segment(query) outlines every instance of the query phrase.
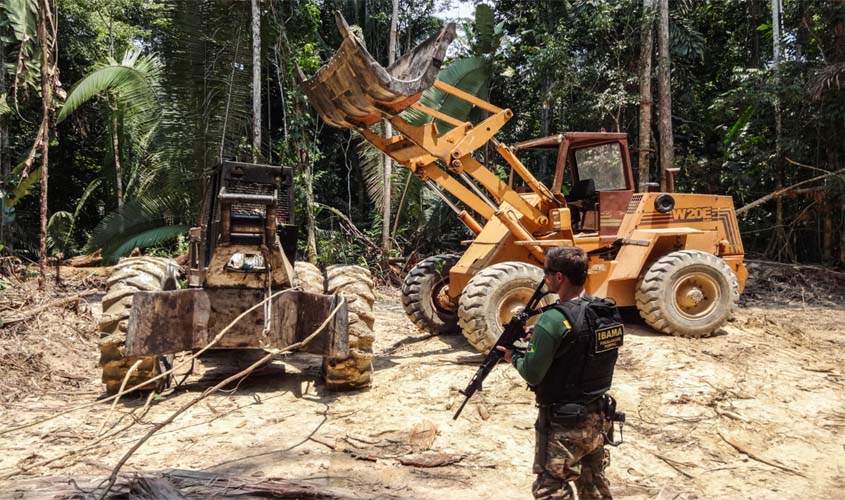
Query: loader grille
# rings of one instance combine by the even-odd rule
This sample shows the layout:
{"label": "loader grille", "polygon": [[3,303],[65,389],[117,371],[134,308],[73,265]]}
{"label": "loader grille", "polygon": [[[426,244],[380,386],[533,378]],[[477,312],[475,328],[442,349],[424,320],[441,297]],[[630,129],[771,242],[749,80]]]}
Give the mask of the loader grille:
{"label": "loader grille", "polygon": [[633,195],[628,205],[627,210],[627,214],[635,214],[638,207],[643,196],[641,192]]}
{"label": "loader grille", "polygon": [[[277,224],[290,224],[291,203],[290,200],[290,186],[282,183],[279,187],[274,185],[234,180],[230,180],[227,184],[227,190],[232,193],[243,194],[268,195],[272,195],[274,191],[278,189],[276,206],[277,220]],[[259,204],[240,203],[232,205],[232,215],[239,216],[258,216],[260,217],[264,215],[264,206]]]}

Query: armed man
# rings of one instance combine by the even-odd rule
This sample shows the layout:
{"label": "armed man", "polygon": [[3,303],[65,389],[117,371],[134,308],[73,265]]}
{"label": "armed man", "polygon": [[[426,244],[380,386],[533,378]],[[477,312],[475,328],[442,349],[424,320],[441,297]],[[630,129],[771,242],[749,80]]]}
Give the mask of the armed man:
{"label": "armed man", "polygon": [[605,473],[610,458],[604,444],[619,444],[612,441],[613,421],[624,421],[624,415],[615,412],[615,401],[607,393],[610,389],[619,347],[623,341],[623,329],[618,310],[611,302],[585,294],[584,287],[588,271],[588,257],[582,249],[575,247],[557,247],[548,251],[545,260],[544,279],[547,289],[560,297],[557,304],[546,307],[533,326],[526,329],[529,348],[524,352],[498,347],[503,352],[505,360],[513,364],[535,393],[539,411],[536,426],[535,457],[533,471],[537,476],[531,490],[536,499],[565,498],[612,498]]}

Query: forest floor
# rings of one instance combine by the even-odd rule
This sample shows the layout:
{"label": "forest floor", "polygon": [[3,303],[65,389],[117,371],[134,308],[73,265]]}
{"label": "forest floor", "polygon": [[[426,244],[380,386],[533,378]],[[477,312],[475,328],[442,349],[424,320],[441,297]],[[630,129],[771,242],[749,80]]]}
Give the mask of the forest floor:
{"label": "forest floor", "polygon": [[[535,408],[532,395],[512,368],[499,365],[456,422],[451,418],[462,397],[456,392],[468,382],[481,358],[460,336],[429,337],[405,319],[396,289],[379,289],[377,304],[375,383],[370,390],[341,394],[328,393],[319,382],[320,358],[301,354],[287,356],[192,407],[158,432],[129,458],[122,471],[156,472],[174,468],[242,479],[240,484],[282,477],[348,498],[531,498]],[[659,335],[631,318],[617,368],[613,392],[627,416],[623,445],[613,449],[609,474],[615,498],[841,498],[845,483],[845,276],[836,273],[760,263],[751,265],[752,278],[734,319],[717,336],[692,340]],[[103,395],[98,373],[95,325],[100,295],[92,295],[4,326],[0,335],[0,498],[36,498],[60,483],[67,489],[86,478],[108,476],[125,452],[155,425],[210,386],[237,371],[234,361],[218,356],[199,364],[184,384],[153,399],[146,409],[144,397],[124,397],[112,412],[107,404],[95,404],[32,427],[6,432],[10,429],[96,400]],[[63,286],[36,294],[33,281],[2,280],[0,315],[6,319],[62,297],[102,287],[103,277],[84,271],[68,273]]]}

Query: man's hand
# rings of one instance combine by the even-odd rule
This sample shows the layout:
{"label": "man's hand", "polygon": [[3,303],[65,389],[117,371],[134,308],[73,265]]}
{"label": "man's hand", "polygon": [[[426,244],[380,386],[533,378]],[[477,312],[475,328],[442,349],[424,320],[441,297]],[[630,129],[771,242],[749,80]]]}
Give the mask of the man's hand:
{"label": "man's hand", "polygon": [[525,327],[526,336],[521,340],[527,341],[526,342],[530,341],[531,338],[533,333],[534,326],[533,324]]}
{"label": "man's hand", "polygon": [[503,356],[507,363],[512,363],[512,358],[513,350],[505,348],[506,347],[500,346],[495,347],[500,351],[504,353]]}

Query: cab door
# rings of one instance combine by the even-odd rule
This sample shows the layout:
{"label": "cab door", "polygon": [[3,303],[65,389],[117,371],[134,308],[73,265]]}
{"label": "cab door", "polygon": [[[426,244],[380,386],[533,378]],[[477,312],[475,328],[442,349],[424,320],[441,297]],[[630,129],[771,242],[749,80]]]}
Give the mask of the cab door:
{"label": "cab door", "polygon": [[598,232],[601,242],[611,242],[615,240],[634,190],[628,159],[626,141],[615,141],[602,144],[596,144],[574,149],[571,155],[573,184],[580,187],[586,198],[581,203],[584,212],[582,222],[583,230]]}

